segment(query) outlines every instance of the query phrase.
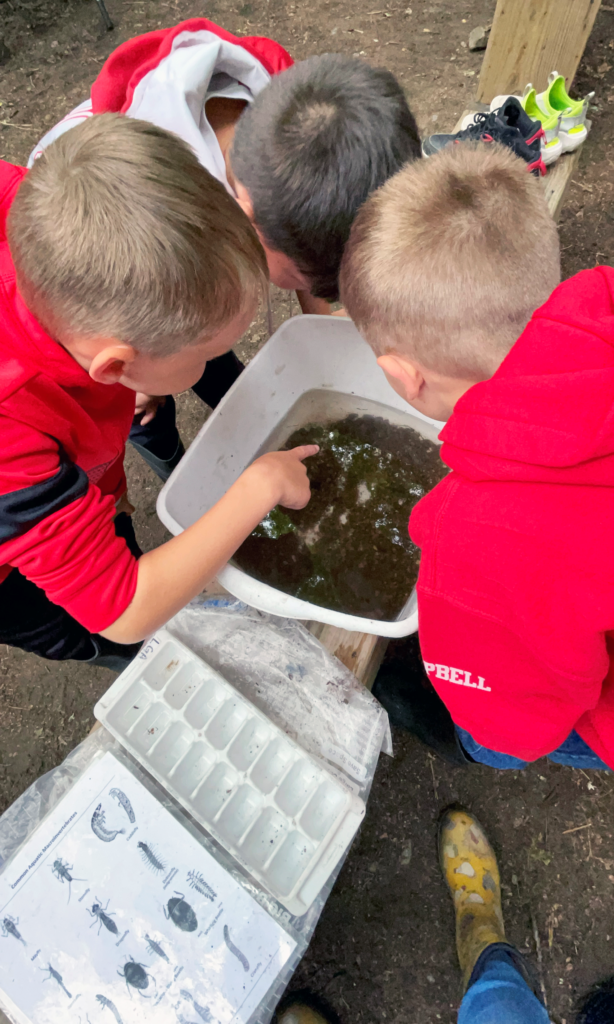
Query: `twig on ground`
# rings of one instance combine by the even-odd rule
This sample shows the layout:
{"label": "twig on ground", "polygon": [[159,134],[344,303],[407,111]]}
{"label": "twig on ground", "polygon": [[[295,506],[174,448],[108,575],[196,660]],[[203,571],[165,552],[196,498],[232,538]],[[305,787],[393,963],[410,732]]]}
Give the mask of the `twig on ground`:
{"label": "twig on ground", "polygon": [[592,822],[589,822],[584,825],[569,829],[562,832],[563,835],[572,833],[587,828],[591,826]]}
{"label": "twig on ground", "polygon": [[538,964],[538,968],[540,987],[545,1008],[548,1009],[547,997],[543,977],[543,958],[540,939],[535,917],[531,908],[530,912],[530,916],[534,939]]}
{"label": "twig on ground", "polygon": [[435,775],[433,762],[435,757],[429,753],[427,756],[429,760],[430,764],[433,782],[435,800],[438,801],[438,788]]}

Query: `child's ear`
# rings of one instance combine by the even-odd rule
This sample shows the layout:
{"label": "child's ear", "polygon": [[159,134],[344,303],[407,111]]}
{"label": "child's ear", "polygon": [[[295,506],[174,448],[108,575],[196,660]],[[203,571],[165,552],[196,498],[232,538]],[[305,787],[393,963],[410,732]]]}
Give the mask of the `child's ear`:
{"label": "child's ear", "polygon": [[235,189],[237,202],[252,224],[254,223],[254,214],[253,205],[249,194],[245,187],[240,182],[235,180]]}
{"label": "child's ear", "polygon": [[419,367],[399,353],[391,352],[378,357],[377,362],[386,376],[388,382],[395,391],[409,403],[419,396],[422,387],[424,383],[424,377]]}
{"label": "child's ear", "polygon": [[132,346],[119,343],[114,343],[107,346],[97,353],[92,360],[89,369],[89,375],[94,381],[104,384],[114,384],[119,382],[124,375],[128,365],[134,361],[136,353]]}

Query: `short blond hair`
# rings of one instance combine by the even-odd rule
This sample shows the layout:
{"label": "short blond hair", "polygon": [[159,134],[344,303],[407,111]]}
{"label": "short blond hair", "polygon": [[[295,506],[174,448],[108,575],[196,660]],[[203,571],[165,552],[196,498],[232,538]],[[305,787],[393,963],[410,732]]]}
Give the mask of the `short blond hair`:
{"label": "short blond hair", "polygon": [[260,297],[267,280],[266,258],[251,223],[224,187],[200,164],[191,149],[181,139],[149,123],[112,113],[94,116],[65,133],[44,151],[22,182],[8,215],[7,234],[20,288],[34,315],[59,338],[104,336],[131,344],[138,350],[162,357],[196,342],[207,340]]}
{"label": "short blond hair", "polygon": [[350,316],[378,355],[396,350],[411,356],[424,367],[449,376],[478,380],[491,376],[523,330],[535,309],[544,303],[561,278],[558,233],[547,208],[543,187],[511,151],[497,144],[465,143],[449,146],[432,158],[407,165],[384,185],[365,203],[355,222],[345,251],[341,273],[342,300]]}

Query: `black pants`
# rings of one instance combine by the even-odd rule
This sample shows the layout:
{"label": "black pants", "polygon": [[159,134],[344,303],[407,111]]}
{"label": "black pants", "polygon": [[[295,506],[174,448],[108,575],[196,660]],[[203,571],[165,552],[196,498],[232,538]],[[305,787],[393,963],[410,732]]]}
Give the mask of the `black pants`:
{"label": "black pants", "polygon": [[[130,440],[142,446],[162,460],[171,459],[177,450],[180,440],[175,420],[176,414],[175,402],[172,396],[167,396],[165,404],[159,407],[153,420],[144,426],[139,423],[141,416],[135,417],[130,433]],[[207,362],[203,376],[192,388],[201,400],[214,409],[241,373],[244,367],[233,351]]]}
{"label": "black pants", "polygon": [[[0,643],[4,643],[55,661],[73,660],[104,665],[119,671],[128,664],[140,648],[140,644],[125,645],[112,642],[97,634],[92,634],[61,607],[51,602],[42,589],[25,578],[16,568],[9,575],[0,585]],[[137,543],[131,518],[125,513],[120,513],[115,520],[116,535],[124,538],[132,554],[138,558],[142,553]]]}

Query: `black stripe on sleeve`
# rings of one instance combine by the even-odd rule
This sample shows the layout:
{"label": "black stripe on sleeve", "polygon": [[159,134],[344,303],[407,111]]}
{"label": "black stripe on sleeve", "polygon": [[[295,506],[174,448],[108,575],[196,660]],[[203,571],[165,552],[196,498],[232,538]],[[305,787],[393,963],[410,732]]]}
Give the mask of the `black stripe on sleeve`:
{"label": "black stripe on sleeve", "polygon": [[61,464],[56,474],[34,485],[0,496],[0,544],[20,536],[49,516],[81,497],[87,492],[89,485],[88,477],[82,469],[68,460],[65,455],[60,452]]}

